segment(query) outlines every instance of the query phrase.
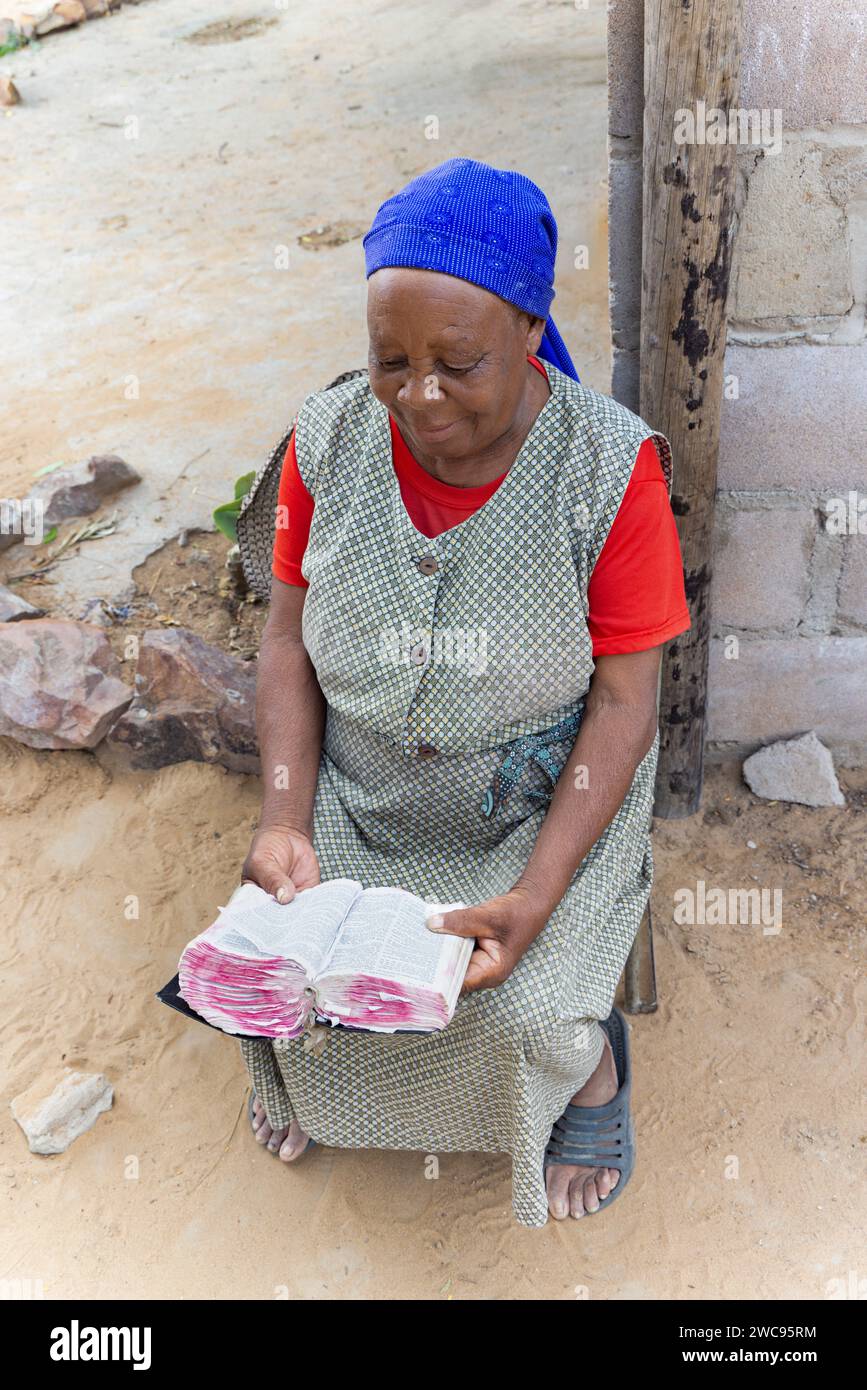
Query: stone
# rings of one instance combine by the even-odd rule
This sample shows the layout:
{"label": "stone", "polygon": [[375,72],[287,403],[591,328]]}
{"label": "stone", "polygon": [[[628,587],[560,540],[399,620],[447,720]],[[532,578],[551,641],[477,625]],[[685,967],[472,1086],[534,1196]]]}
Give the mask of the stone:
{"label": "stone", "polygon": [[233,589],[240,595],[244,595],[249,591],[241,557],[240,546],[236,544],[231,546],[226,556],[225,567]]}
{"label": "stone", "polygon": [[233,658],[185,628],[177,628],[144,632],[140,645],[133,702],[110,731],[108,745],[125,751],[131,767],[154,769],[188,760],[216,764],[241,773],[258,773],[259,762],[255,730],[256,666]]}
{"label": "stone", "polygon": [[[95,456],[75,465],[55,469],[39,478],[32,486],[24,505],[32,511],[36,504],[41,508],[43,524],[45,530],[70,518],[88,515],[96,511],[108,497],[141,481],[140,475],[116,455]],[[0,535],[0,552],[22,539],[20,529],[7,531]]]}
{"label": "stone", "polygon": [[31,1152],[46,1155],[64,1153],[74,1141],[93,1126],[99,1115],[110,1109],[113,1102],[113,1088],[104,1075],[79,1072],[66,1067],[61,1078],[54,1083],[37,1082],[10,1102],[12,1115],[26,1135]]}
{"label": "stone", "polygon": [[813,730],[799,738],[774,743],[759,750],[745,761],[742,768],[744,779],[755,794],[767,799],[788,801],[810,806],[846,805],[845,800],[838,783],[831,754],[817,737]]}
{"label": "stone", "polygon": [[57,30],[72,27],[86,20],[87,14],[84,5],[78,0],[58,0],[46,15],[35,23],[33,30],[34,35],[39,38]]}
{"label": "stone", "polygon": [[36,607],[28,602],[12,590],[0,584],[0,623],[13,622],[28,618],[35,618],[43,616],[45,611]]}
{"label": "stone", "polygon": [[45,506],[44,519],[47,528],[67,519],[88,515],[97,510],[106,498],[141,481],[139,474],[116,455],[92,456],[82,463],[52,471],[39,480],[30,490],[30,498],[41,500]]}
{"label": "stone", "polygon": [[98,744],[132,699],[133,691],[121,680],[121,668],[103,631],[95,625],[60,619],[41,618],[0,623],[0,733],[36,749],[89,749]]}
{"label": "stone", "polygon": [[849,489],[867,489],[867,344],[828,346],[798,344],[779,347],[728,346],[725,358],[725,376],[738,399],[723,399],[718,483],[721,488],[756,490],[773,489],[820,491],[845,497]]}
{"label": "stone", "polygon": [[0,106],[5,107],[10,107],[19,103],[21,99],[20,94],[12,78],[5,76],[0,76]]}

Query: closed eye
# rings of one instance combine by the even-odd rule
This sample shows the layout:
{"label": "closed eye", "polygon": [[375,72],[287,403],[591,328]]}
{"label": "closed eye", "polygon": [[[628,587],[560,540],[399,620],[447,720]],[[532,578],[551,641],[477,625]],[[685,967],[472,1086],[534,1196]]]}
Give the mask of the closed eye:
{"label": "closed eye", "polygon": [[474,370],[480,365],[484,358],[480,358],[474,363],[467,366],[455,366],[442,362],[439,365],[446,371],[454,375],[464,375]]}
{"label": "closed eye", "polygon": [[[466,366],[453,365],[440,361],[437,366],[451,375],[464,375],[475,370],[484,360],[484,356],[476,362]],[[376,357],[376,366],[382,370],[397,370],[406,366],[406,359],[390,360],[383,360]]]}

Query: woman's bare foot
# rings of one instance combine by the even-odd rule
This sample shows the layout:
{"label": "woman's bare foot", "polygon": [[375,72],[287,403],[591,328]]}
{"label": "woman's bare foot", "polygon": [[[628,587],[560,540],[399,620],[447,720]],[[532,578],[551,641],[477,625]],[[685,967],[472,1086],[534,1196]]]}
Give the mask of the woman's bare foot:
{"label": "woman's bare foot", "polygon": [[[562,1219],[570,1215],[575,1218],[598,1211],[601,1204],[619,1182],[620,1174],[616,1168],[593,1168],[553,1164],[546,1169],[546,1187],[550,1214],[556,1219]],[[606,1036],[601,1059],[595,1071],[581,1089],[572,1098],[571,1104],[581,1106],[601,1106],[612,1100],[618,1091],[616,1066],[609,1042]]]}
{"label": "woman's bare foot", "polygon": [[295,1119],[289,1127],[276,1130],[272,1130],[259,1097],[254,1097],[253,1104],[252,1129],[257,1143],[267,1147],[272,1153],[277,1153],[281,1160],[288,1163],[297,1159],[307,1148],[309,1137],[301,1128]]}

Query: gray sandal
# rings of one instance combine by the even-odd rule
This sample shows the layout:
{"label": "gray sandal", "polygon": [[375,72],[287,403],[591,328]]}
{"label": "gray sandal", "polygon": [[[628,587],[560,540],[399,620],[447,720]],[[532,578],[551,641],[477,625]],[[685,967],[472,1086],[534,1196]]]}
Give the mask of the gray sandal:
{"label": "gray sandal", "polygon": [[618,1092],[610,1102],[598,1107],[585,1107],[568,1104],[563,1115],[555,1124],[545,1153],[544,1168],[554,1164],[591,1167],[610,1167],[619,1170],[620,1178],[616,1186],[602,1202],[599,1211],[610,1205],[625,1187],[633,1171],[635,1159],[635,1134],[630,1108],[632,1076],[628,1031],[623,1014],[615,1006],[607,1019],[601,1023],[612,1049],[617,1072]]}
{"label": "gray sandal", "polygon": [[[251,1128],[254,1117],[254,1103],[257,1098],[254,1088],[249,1094],[247,1110]],[[296,1162],[308,1153],[311,1148],[316,1146],[316,1141],[308,1137],[308,1143],[304,1150],[291,1162]],[[277,1151],[269,1149],[266,1145],[260,1145],[266,1152],[270,1152],[273,1156],[277,1156]]]}

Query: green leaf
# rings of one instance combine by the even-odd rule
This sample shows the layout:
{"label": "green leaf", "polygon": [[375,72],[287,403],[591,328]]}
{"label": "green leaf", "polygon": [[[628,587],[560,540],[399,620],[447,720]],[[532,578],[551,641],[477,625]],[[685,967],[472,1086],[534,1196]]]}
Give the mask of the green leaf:
{"label": "green leaf", "polygon": [[234,485],[234,497],[232,501],[219,505],[212,514],[215,526],[234,543],[237,543],[237,518],[240,512],[243,500],[253,483],[256,475],[254,471],[238,477]]}
{"label": "green leaf", "polygon": [[231,502],[219,505],[213,512],[213,520],[217,528],[230,539],[233,543],[237,543],[237,517],[240,511],[241,499],[237,499]]}
{"label": "green leaf", "polygon": [[52,526],[49,531],[44,534],[41,544],[47,544],[54,540],[58,533],[58,527]]}
{"label": "green leaf", "polygon": [[57,462],[46,465],[38,470],[36,472],[33,476],[38,478],[56,470],[66,466],[65,461],[62,460]]}

